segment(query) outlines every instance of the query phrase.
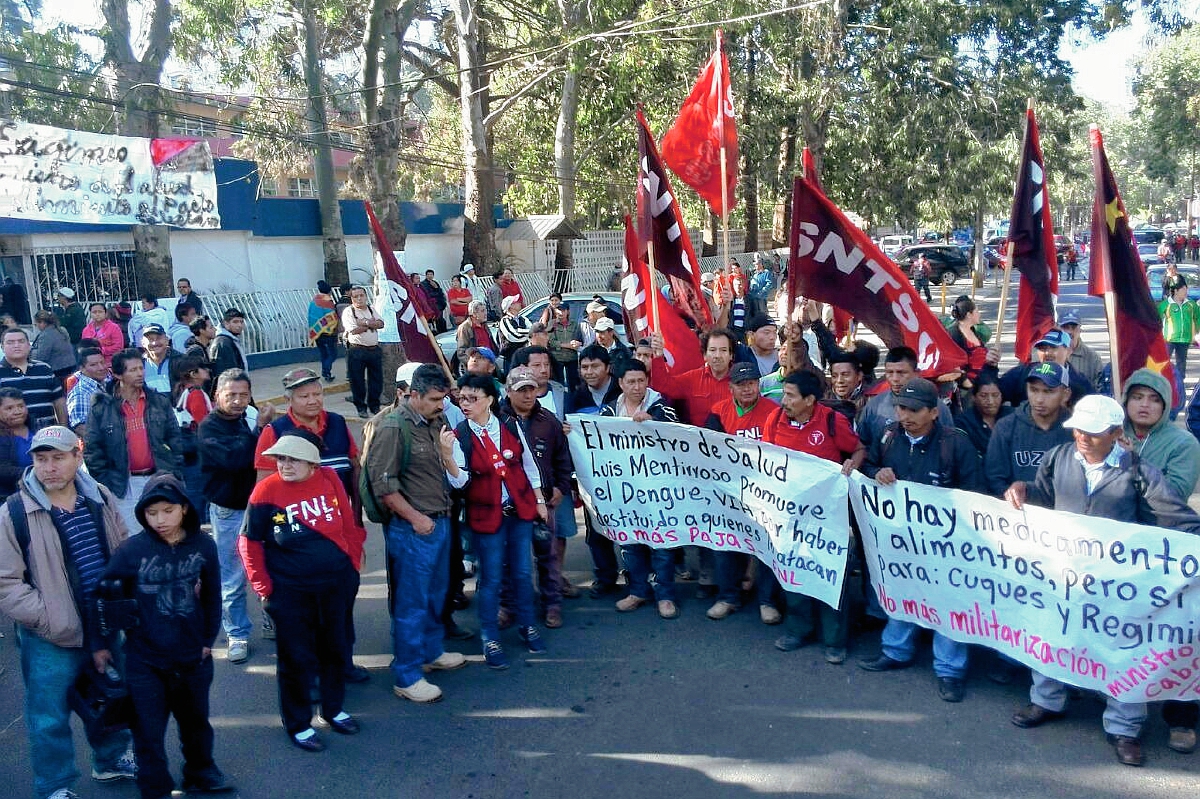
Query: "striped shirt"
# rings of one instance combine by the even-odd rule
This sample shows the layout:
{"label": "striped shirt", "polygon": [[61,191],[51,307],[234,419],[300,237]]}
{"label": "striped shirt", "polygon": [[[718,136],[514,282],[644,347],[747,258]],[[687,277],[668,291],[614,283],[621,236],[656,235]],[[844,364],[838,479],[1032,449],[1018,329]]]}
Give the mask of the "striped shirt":
{"label": "striped shirt", "polygon": [[0,359],[0,388],[14,388],[21,391],[29,412],[31,427],[41,427],[57,424],[54,408],[55,401],[63,398],[62,384],[49,365],[40,361],[28,360],[25,372],[13,366],[5,359]]}
{"label": "striped shirt", "polygon": [[66,541],[67,553],[79,576],[81,587],[85,597],[90,597],[105,567],[105,554],[99,538],[100,533],[83,497],[79,495],[73,511],[67,511],[52,506],[52,519]]}

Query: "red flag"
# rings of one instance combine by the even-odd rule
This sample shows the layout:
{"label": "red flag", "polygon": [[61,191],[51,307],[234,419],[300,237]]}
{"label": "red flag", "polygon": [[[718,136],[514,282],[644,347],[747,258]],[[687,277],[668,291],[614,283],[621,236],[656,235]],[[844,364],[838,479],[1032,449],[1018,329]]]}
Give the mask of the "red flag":
{"label": "red flag", "polygon": [[364,203],[378,257],[383,267],[383,274],[388,283],[389,296],[396,311],[398,330],[408,359],[415,362],[441,364],[442,356],[434,347],[429,335],[426,320],[430,314],[424,294],[401,268],[369,203]]}
{"label": "red flag", "polygon": [[[639,240],[628,214],[625,218],[626,228],[621,287],[627,337],[631,345],[655,332],[663,336],[665,360],[670,367],[678,372],[699,368],[704,365],[698,337],[675,308],[653,289],[647,264],[639,249]],[[656,316],[658,320],[657,330],[653,322]],[[657,314],[651,304],[657,305]]]}
{"label": "red flag", "polygon": [[797,177],[794,182],[792,227],[790,239],[789,291],[843,307],[874,332],[890,348],[903,345],[913,348],[918,355],[918,370],[926,376],[938,376],[966,365],[966,354],[953,340],[929,307],[924,304],[907,278],[858,227],[853,224],[828,198],[804,179]]}
{"label": "red flag", "polygon": [[[814,158],[809,147],[805,146],[802,151],[802,162],[804,178],[817,190],[824,193]],[[833,322],[834,334],[838,339],[842,339],[849,333],[854,316],[837,305],[831,305],[833,312]],[[794,309],[789,302],[789,313]],[[799,296],[793,294],[792,297]]]}
{"label": "red flag", "polygon": [[1023,362],[1029,362],[1033,343],[1056,325],[1055,304],[1058,292],[1058,268],[1046,175],[1038,130],[1033,110],[1028,109],[1026,124],[1011,212],[1008,238],[1012,245],[1012,264],[1021,274],[1018,301],[1016,336],[1016,355]]}
{"label": "red flag", "polygon": [[[714,214],[723,218],[734,205],[738,163],[738,141],[728,61],[722,46],[722,33],[717,31],[717,49],[701,71],[696,83],[681,108],[675,122],[662,139],[662,156],[667,165],[688,185],[698,192],[708,203]],[[723,198],[721,178],[721,152],[725,154],[725,190]]]}
{"label": "red flag", "polygon": [[1105,153],[1102,136],[1099,127],[1092,125],[1090,134],[1095,182],[1095,192],[1091,231],[1089,270],[1089,294],[1100,297],[1111,294],[1115,313],[1109,320],[1110,344],[1115,348],[1117,360],[1113,365],[1113,393],[1119,398],[1123,387],[1117,382],[1126,380],[1137,369],[1149,368],[1166,377],[1173,387],[1173,406],[1178,406],[1180,399],[1173,366],[1163,336],[1159,314],[1151,295],[1144,269],[1133,241],[1125,208]]}
{"label": "red flag", "polygon": [[708,304],[701,289],[699,267],[681,211],[671,189],[666,173],[655,146],[653,136],[640,109],[635,113],[638,124],[639,166],[637,197],[639,251],[648,252],[647,263],[668,278],[677,308],[698,324],[711,324],[712,319]]}

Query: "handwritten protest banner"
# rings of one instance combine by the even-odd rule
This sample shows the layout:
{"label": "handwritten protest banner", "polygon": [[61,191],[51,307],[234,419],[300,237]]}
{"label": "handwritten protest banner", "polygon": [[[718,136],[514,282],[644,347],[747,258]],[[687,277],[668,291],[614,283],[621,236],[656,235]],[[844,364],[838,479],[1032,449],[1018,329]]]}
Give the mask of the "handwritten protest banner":
{"label": "handwritten protest banner", "polygon": [[0,119],[0,216],[75,223],[166,225],[188,228],[219,228],[217,189],[211,152],[207,142],[192,140],[168,140],[102,135]]}
{"label": "handwritten protest banner", "polygon": [[657,548],[694,544],[718,551],[733,551],[751,554],[770,567],[785,590],[812,596],[834,607],[839,605],[848,551],[847,485],[836,464],[764,443],[688,426],[571,414],[570,447],[585,504],[599,522],[599,531],[618,544],[644,544]]}
{"label": "handwritten protest banner", "polygon": [[862,535],[874,589],[888,615],[939,631],[958,641],[990,647],[1055,679],[1131,702],[1200,698],[1200,644],[1195,633],[1200,617],[1200,592],[1191,591],[1200,568],[1198,538],[1173,531],[1027,506],[1020,512],[1005,502],[977,494],[900,482],[885,487],[857,473],[850,476],[850,496]]}

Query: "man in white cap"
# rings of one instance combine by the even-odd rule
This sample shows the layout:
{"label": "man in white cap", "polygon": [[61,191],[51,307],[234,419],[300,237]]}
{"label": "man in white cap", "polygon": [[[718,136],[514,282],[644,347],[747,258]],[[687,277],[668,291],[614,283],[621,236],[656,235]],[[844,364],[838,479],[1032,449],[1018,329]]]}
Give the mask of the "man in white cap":
{"label": "man in white cap", "polygon": [[580,320],[578,324],[582,338],[576,350],[581,350],[597,341],[595,326],[599,321],[607,316],[607,304],[598,300],[592,300],[585,308],[585,318]]}
{"label": "man in white cap", "polygon": [[615,321],[606,316],[596,322],[594,328],[596,336],[596,343],[608,351],[611,359],[610,364],[613,371],[619,375],[625,362],[633,357],[629,348],[617,338]]}
{"label": "man in white cap", "polygon": [[[20,661],[25,688],[24,718],[29,738],[29,755],[36,797],[76,797],[71,790],[78,777],[67,694],[84,668],[91,668],[94,630],[84,623],[84,609],[90,603],[110,555],[129,536],[112,493],[81,469],[82,463],[78,437],[65,426],[49,426],[37,432],[30,442],[33,464],[20,481],[18,491],[0,507],[0,612],[15,622],[21,649]],[[130,732],[126,730],[88,738],[93,752],[92,778],[102,782],[135,779],[137,770],[129,748]]]}
{"label": "man in white cap", "polygon": [[[1123,433],[1125,411],[1117,400],[1100,394],[1082,397],[1064,426],[1073,432],[1074,442],[1061,445],[1047,453],[1033,483],[1015,482],[1004,495],[1019,510],[1027,502],[1052,509],[1137,524],[1153,525],[1200,535],[1200,518],[1168,485],[1159,470],[1117,444]],[[1141,766],[1145,759],[1138,738],[1147,713],[1146,702],[1121,702],[1108,696],[1102,724],[1121,764]],[[1029,704],[1012,715],[1012,724],[1029,729],[1064,716],[1069,689],[1067,685],[1034,671]]]}
{"label": "man in white cap", "polygon": [[76,292],[68,287],[62,287],[57,291],[56,300],[61,308],[57,313],[63,329],[67,331],[72,344],[77,344],[81,337],[82,331],[87,323],[87,314],[82,305],[76,301]]}

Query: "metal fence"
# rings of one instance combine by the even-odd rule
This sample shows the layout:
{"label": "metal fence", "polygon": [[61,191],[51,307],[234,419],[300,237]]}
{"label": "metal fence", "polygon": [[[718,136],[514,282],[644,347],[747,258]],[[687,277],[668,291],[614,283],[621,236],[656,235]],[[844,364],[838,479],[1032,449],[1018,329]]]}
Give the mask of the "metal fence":
{"label": "metal fence", "polygon": [[82,303],[101,302],[109,303],[128,298],[141,297],[133,250],[117,246],[93,246],[86,248],[41,248],[31,251],[35,286],[30,299],[35,308],[53,308],[58,289],[69,288],[76,292],[76,300]]}
{"label": "metal fence", "polygon": [[208,294],[202,296],[205,312],[214,323],[219,325],[223,313],[230,308],[237,308],[245,314],[245,330],[241,337],[241,344],[248,354],[309,347],[307,332],[307,309],[312,296],[312,291],[297,289],[288,291]]}

